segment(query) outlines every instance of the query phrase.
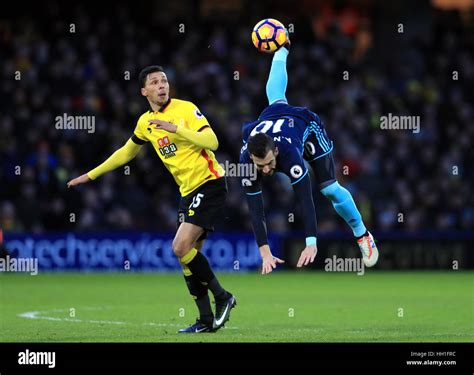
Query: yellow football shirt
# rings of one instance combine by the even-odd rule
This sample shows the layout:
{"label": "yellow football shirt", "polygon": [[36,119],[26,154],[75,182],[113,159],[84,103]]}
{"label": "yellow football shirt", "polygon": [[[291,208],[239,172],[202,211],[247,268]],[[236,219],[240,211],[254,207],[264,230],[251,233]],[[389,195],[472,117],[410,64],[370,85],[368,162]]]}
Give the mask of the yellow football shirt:
{"label": "yellow football shirt", "polygon": [[172,98],[156,112],[148,111],[139,118],[134,134],[140,141],[151,142],[161,160],[173,176],[180,190],[181,196],[186,196],[207,181],[217,179],[224,176],[225,172],[217,161],[213,152],[195,145],[188,140],[175,133],[171,133],[161,129],[156,129],[148,121],[152,119],[167,121],[179,127],[183,126],[194,131],[199,131],[210,125],[206,118],[192,102]]}

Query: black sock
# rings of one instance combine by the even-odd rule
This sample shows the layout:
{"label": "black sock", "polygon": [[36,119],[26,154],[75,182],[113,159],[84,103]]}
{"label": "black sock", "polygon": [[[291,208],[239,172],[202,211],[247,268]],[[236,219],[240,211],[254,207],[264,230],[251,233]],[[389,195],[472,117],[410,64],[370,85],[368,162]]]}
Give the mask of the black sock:
{"label": "black sock", "polygon": [[191,295],[194,299],[199,311],[200,316],[200,320],[204,323],[211,323],[214,317],[208,294],[208,288],[200,282],[198,278],[194,274],[189,276],[184,276],[188,289]]}
{"label": "black sock", "polygon": [[215,276],[210,266],[208,261],[205,256],[198,251],[194,258],[188,263],[186,265],[191,271],[193,275],[197,276],[197,277],[201,282],[205,282],[207,285]]}
{"label": "black sock", "polygon": [[228,297],[228,293],[222,287],[216,277],[208,283],[208,287],[211,291],[213,294],[216,300],[222,300],[227,298]]}
{"label": "black sock", "polygon": [[200,318],[199,319],[202,323],[207,324],[212,324],[214,317],[210,301],[208,294],[206,294],[206,295],[202,297],[195,300],[197,306],[200,314]]}
{"label": "black sock", "polygon": [[225,298],[225,291],[222,287],[212,271],[208,261],[202,253],[198,252],[192,261],[187,264],[187,266],[191,271],[200,281],[206,283],[208,288],[213,294],[217,298]]}

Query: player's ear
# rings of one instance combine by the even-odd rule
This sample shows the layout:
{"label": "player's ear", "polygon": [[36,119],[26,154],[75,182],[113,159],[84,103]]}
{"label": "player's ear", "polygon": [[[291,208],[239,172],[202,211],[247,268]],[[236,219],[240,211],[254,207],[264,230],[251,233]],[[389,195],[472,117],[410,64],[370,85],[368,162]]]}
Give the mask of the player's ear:
{"label": "player's ear", "polygon": [[148,96],[146,94],[146,90],[143,86],[141,89],[141,95],[145,97]]}
{"label": "player's ear", "polygon": [[250,158],[253,160],[254,160],[253,155],[249,153]]}
{"label": "player's ear", "polygon": [[278,147],[275,147],[274,154],[274,156],[277,156],[279,152]]}

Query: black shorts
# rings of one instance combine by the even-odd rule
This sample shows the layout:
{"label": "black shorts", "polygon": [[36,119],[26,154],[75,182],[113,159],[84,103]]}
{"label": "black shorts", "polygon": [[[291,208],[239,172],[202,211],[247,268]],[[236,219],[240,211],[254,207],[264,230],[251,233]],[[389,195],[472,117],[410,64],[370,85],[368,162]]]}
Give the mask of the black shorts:
{"label": "black shorts", "polygon": [[[308,161],[314,173],[315,180],[319,190],[320,190],[330,185],[336,181],[335,172],[335,165],[333,157],[332,152],[331,152],[318,158],[314,159],[314,155],[309,154],[307,146],[305,147],[303,157],[307,161]],[[305,142],[311,142],[311,134]]]}
{"label": "black shorts", "polygon": [[177,229],[182,222],[191,223],[204,228],[204,233],[198,240],[206,239],[208,231],[214,231],[214,224],[223,216],[225,203],[227,192],[227,186],[225,176],[218,179],[209,181],[205,183],[186,196],[182,197],[179,204],[178,212]]}

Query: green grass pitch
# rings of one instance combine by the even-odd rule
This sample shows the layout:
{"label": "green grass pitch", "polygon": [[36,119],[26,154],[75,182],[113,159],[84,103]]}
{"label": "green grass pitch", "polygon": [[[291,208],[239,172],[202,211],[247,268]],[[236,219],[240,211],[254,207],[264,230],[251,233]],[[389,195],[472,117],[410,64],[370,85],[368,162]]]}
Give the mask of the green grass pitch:
{"label": "green grass pitch", "polygon": [[0,274],[0,342],[474,342],[474,273],[465,271],[437,272],[385,272],[368,270],[362,277],[352,273],[330,273],[319,271],[277,272],[262,277],[257,271],[250,273],[219,273],[222,284],[237,296],[238,304],[225,328],[216,333],[184,335],[175,332],[195,320],[197,313],[194,303],[188,294],[182,275],[178,273],[46,273],[33,276],[22,274]]}

